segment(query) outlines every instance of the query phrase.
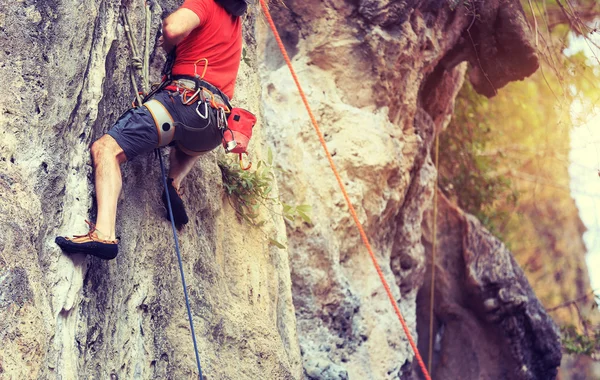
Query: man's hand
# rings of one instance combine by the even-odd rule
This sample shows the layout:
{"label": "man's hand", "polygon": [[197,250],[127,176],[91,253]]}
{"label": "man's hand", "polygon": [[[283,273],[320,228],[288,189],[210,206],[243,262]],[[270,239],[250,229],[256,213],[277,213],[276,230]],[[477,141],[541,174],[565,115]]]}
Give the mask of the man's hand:
{"label": "man's hand", "polygon": [[166,18],[163,22],[163,35],[159,39],[159,45],[168,53],[195,29],[199,26],[201,21],[197,15],[192,11],[186,8],[180,8]]}

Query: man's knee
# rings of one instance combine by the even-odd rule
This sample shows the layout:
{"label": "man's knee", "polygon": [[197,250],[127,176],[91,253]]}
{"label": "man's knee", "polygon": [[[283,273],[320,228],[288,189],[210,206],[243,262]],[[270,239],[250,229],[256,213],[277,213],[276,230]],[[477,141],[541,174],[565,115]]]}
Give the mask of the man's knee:
{"label": "man's knee", "polygon": [[112,136],[106,134],[94,142],[91,147],[91,153],[94,163],[98,162],[104,158],[116,158],[119,163],[123,163],[126,159],[125,155],[121,147],[117,143]]}

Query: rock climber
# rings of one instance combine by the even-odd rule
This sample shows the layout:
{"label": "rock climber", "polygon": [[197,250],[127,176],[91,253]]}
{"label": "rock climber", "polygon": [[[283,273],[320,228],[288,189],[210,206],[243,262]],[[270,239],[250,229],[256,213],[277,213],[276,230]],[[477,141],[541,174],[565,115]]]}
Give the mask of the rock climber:
{"label": "rock climber", "polygon": [[[159,43],[167,53],[174,52],[175,57],[168,83],[141,106],[126,111],[108,132],[92,144],[91,153],[95,175],[95,187],[98,212],[95,225],[87,221],[90,228],[88,234],[71,237],[58,236],[55,241],[67,253],[81,253],[93,255],[106,260],[114,259],[118,253],[118,242],[115,229],[118,199],[122,185],[121,164],[167,143],[172,144],[167,187],[172,206],[174,221],[177,226],[186,225],[188,219],[181,196],[182,181],[190,171],[200,154],[210,151],[220,145],[223,134],[218,126],[220,113],[231,107],[229,101],[233,97],[235,84],[242,53],[242,21],[240,16],[245,13],[247,5],[245,0],[185,0],[182,6],[163,20],[162,33]],[[167,194],[163,190],[162,198],[166,208]]]}

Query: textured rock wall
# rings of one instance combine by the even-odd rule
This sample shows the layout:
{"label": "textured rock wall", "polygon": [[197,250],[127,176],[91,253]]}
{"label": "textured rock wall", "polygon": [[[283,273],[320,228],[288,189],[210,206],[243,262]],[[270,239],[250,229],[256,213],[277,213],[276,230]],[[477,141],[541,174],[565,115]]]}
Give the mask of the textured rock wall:
{"label": "textured rock wall", "polygon": [[[161,204],[158,161],[150,155],[125,164],[123,193],[119,203],[118,234],[122,238],[119,257],[112,262],[62,254],[53,241],[57,234],[83,233],[94,208],[89,150],[90,143],[104,133],[131,101],[133,92],[129,80],[129,50],[119,16],[120,6],[127,6],[141,50],[144,12],[141,2],[100,1],[4,1],[0,1],[0,75],[5,85],[0,97],[0,310],[0,378],[19,379],[27,378],[170,379],[193,378],[196,365],[170,229]],[[238,221],[223,194],[215,153],[202,158],[184,185],[192,222],[179,233],[196,329],[206,379],[301,378],[301,362],[297,342],[287,252],[270,246],[260,231],[252,230]],[[242,63],[236,100],[241,105],[258,111],[260,95],[256,66],[254,34],[255,14],[245,20],[245,44],[250,64]],[[153,5],[151,39],[153,46],[161,16],[178,5],[173,0]],[[263,228],[267,234],[285,242],[284,223],[276,218]],[[156,78],[164,57],[156,55],[152,75]],[[262,138],[259,132],[255,142],[259,155]]]}
{"label": "textured rock wall", "polygon": [[[469,61],[472,67],[470,79],[481,92],[490,95],[509,81],[522,79],[537,69],[537,60],[518,1],[490,1],[480,4],[477,20],[462,8],[452,11],[444,2],[350,1],[290,1],[283,7],[273,6],[279,28],[341,174],[384,272],[412,332],[416,335],[416,297],[424,276],[425,262],[421,225],[424,211],[430,206],[436,174],[429,155],[433,137],[446,126],[452,113],[454,99],[462,83],[466,67],[460,62]],[[294,298],[305,374],[309,379],[406,379],[416,377],[412,364],[413,354],[360,240],[292,81],[272,39],[268,39],[264,44],[263,82],[265,127],[282,169],[279,184],[287,203],[312,204],[312,225],[298,222],[288,226]],[[556,338],[551,321],[547,319],[550,336]]]}
{"label": "textured rock wall", "polygon": [[[434,339],[433,366],[432,373],[435,378],[496,379],[554,379],[561,361],[560,342],[558,330],[536,297],[523,272],[514,259],[510,251],[497,239],[483,228],[477,219],[458,210],[439,192],[437,225],[436,276],[434,296],[436,301],[433,311]],[[419,346],[425,354],[429,344],[430,297],[430,283],[426,282],[418,294]],[[423,238],[429,260],[426,277],[430,279],[431,263],[433,213],[429,212],[425,221]]]}
{"label": "textured rock wall", "polygon": [[[112,262],[62,254],[53,242],[54,235],[85,231],[84,220],[94,213],[89,145],[107,130],[132,99],[128,65],[129,53],[118,13],[121,6],[129,8],[137,39],[141,41],[143,10],[140,2],[98,1],[0,1],[0,75],[7,83],[0,97],[0,339],[7,344],[0,349],[0,374],[16,378],[191,378],[195,372],[194,356],[168,223],[163,219],[157,161],[148,155],[124,165],[124,188],[117,230],[122,239],[120,256]],[[413,355],[354,228],[272,38],[253,10],[245,21],[245,41],[249,62],[242,63],[236,96],[238,104],[263,112],[251,148],[259,158],[270,145],[282,170],[278,181],[285,201],[296,204],[312,204],[312,225],[297,222],[285,228],[282,219],[265,215],[268,222],[260,232],[239,222],[223,195],[215,153],[202,158],[184,185],[192,222],[179,234],[206,378],[243,379],[382,379],[415,378]],[[271,6],[353,201],[412,332],[416,334],[416,299],[426,269],[421,222],[432,197],[435,174],[429,153],[433,137],[447,124],[466,69],[463,60],[477,66],[470,78],[482,92],[490,94],[510,80],[522,79],[537,67],[517,1],[491,0],[482,3],[480,23],[461,8],[453,11],[443,1],[331,0],[289,1]],[[153,5],[152,40],[161,16],[176,7],[175,0]],[[287,242],[289,251],[270,247],[266,236]],[[153,56],[155,78],[164,57]]]}

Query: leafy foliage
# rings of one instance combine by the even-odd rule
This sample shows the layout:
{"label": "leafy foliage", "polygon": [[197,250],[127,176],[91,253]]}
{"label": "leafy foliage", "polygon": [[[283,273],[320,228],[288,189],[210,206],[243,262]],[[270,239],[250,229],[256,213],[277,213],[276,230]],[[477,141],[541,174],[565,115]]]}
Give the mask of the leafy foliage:
{"label": "leafy foliage", "polygon": [[600,352],[600,327],[595,330],[597,331],[590,331],[582,333],[579,332],[576,326],[569,324],[561,328],[562,343],[564,352],[571,354],[581,354],[589,356],[595,355],[596,353]]}
{"label": "leafy foliage", "polygon": [[[273,184],[275,179],[272,150],[269,150],[267,161],[259,160],[255,170],[243,170],[235,159],[231,157],[223,157],[219,159],[218,164],[222,172],[223,187],[232,202],[232,206],[240,217],[251,226],[262,228],[266,221],[262,217],[261,209],[266,209],[273,215],[280,215],[287,221],[292,222],[298,218],[309,224],[313,224],[309,216],[311,209],[311,205],[291,205],[281,202],[279,198],[272,196]],[[270,243],[282,249],[286,247],[273,238],[269,238]],[[276,210],[281,208],[281,212]]]}
{"label": "leafy foliage", "polygon": [[[440,189],[451,199],[465,210],[475,215],[510,247],[540,299],[547,306],[554,306],[579,297],[588,287],[585,262],[574,255],[582,249],[576,243],[579,224],[571,196],[572,190],[568,173],[571,129],[573,125],[584,125],[600,97],[600,60],[597,54],[584,54],[568,47],[573,43],[588,47],[597,46],[588,37],[594,32],[592,20],[600,15],[600,4],[594,0],[523,0],[522,4],[529,20],[540,60],[540,70],[522,82],[512,83],[501,89],[496,97],[488,99],[475,93],[470,84],[465,84],[457,97],[454,118],[445,132],[440,135]],[[593,311],[596,300],[567,308],[552,308],[552,317],[562,326],[563,352],[596,356],[600,351],[600,327],[597,311]],[[457,0],[453,3],[469,12],[463,1]],[[575,103],[581,110],[577,116],[573,113]]]}
{"label": "leafy foliage", "polygon": [[518,199],[518,192],[511,182],[510,178],[505,175],[498,174],[498,169],[505,158],[503,152],[490,153],[493,148],[495,135],[492,131],[496,120],[490,110],[489,100],[476,94],[471,85],[466,84],[457,98],[456,107],[457,111],[450,126],[446,132],[440,135],[440,187],[446,194],[455,198],[461,208],[478,217],[491,232],[499,234],[497,226],[507,219],[509,215],[505,208],[497,208],[498,200],[509,206],[514,206]]}
{"label": "leafy foliage", "polygon": [[242,51],[241,61],[245,63],[246,65],[251,66],[251,61],[249,57],[248,56],[247,48],[243,46]]}
{"label": "leafy foliage", "polygon": [[[442,191],[457,202],[462,208],[478,217],[491,232],[504,240],[512,248],[521,236],[510,237],[523,223],[522,214],[514,214],[523,204],[523,192],[530,189],[520,185],[526,182],[569,189],[569,182],[557,182],[556,172],[568,162],[568,145],[572,103],[577,99],[589,109],[592,104],[584,104],[586,98],[597,98],[599,70],[590,68],[595,61],[580,53],[568,56],[562,53],[568,43],[568,30],[594,32],[584,25],[586,18],[580,15],[563,11],[561,7],[566,1],[522,1],[532,25],[536,25],[538,52],[541,62],[540,70],[524,82],[512,83],[502,89],[496,97],[489,99],[477,94],[469,83],[465,84],[457,97],[455,115],[446,132],[440,135],[440,186]],[[590,10],[585,16],[600,14],[600,10],[592,1],[581,0],[579,9]],[[455,3],[469,13],[471,8],[466,0]]]}

